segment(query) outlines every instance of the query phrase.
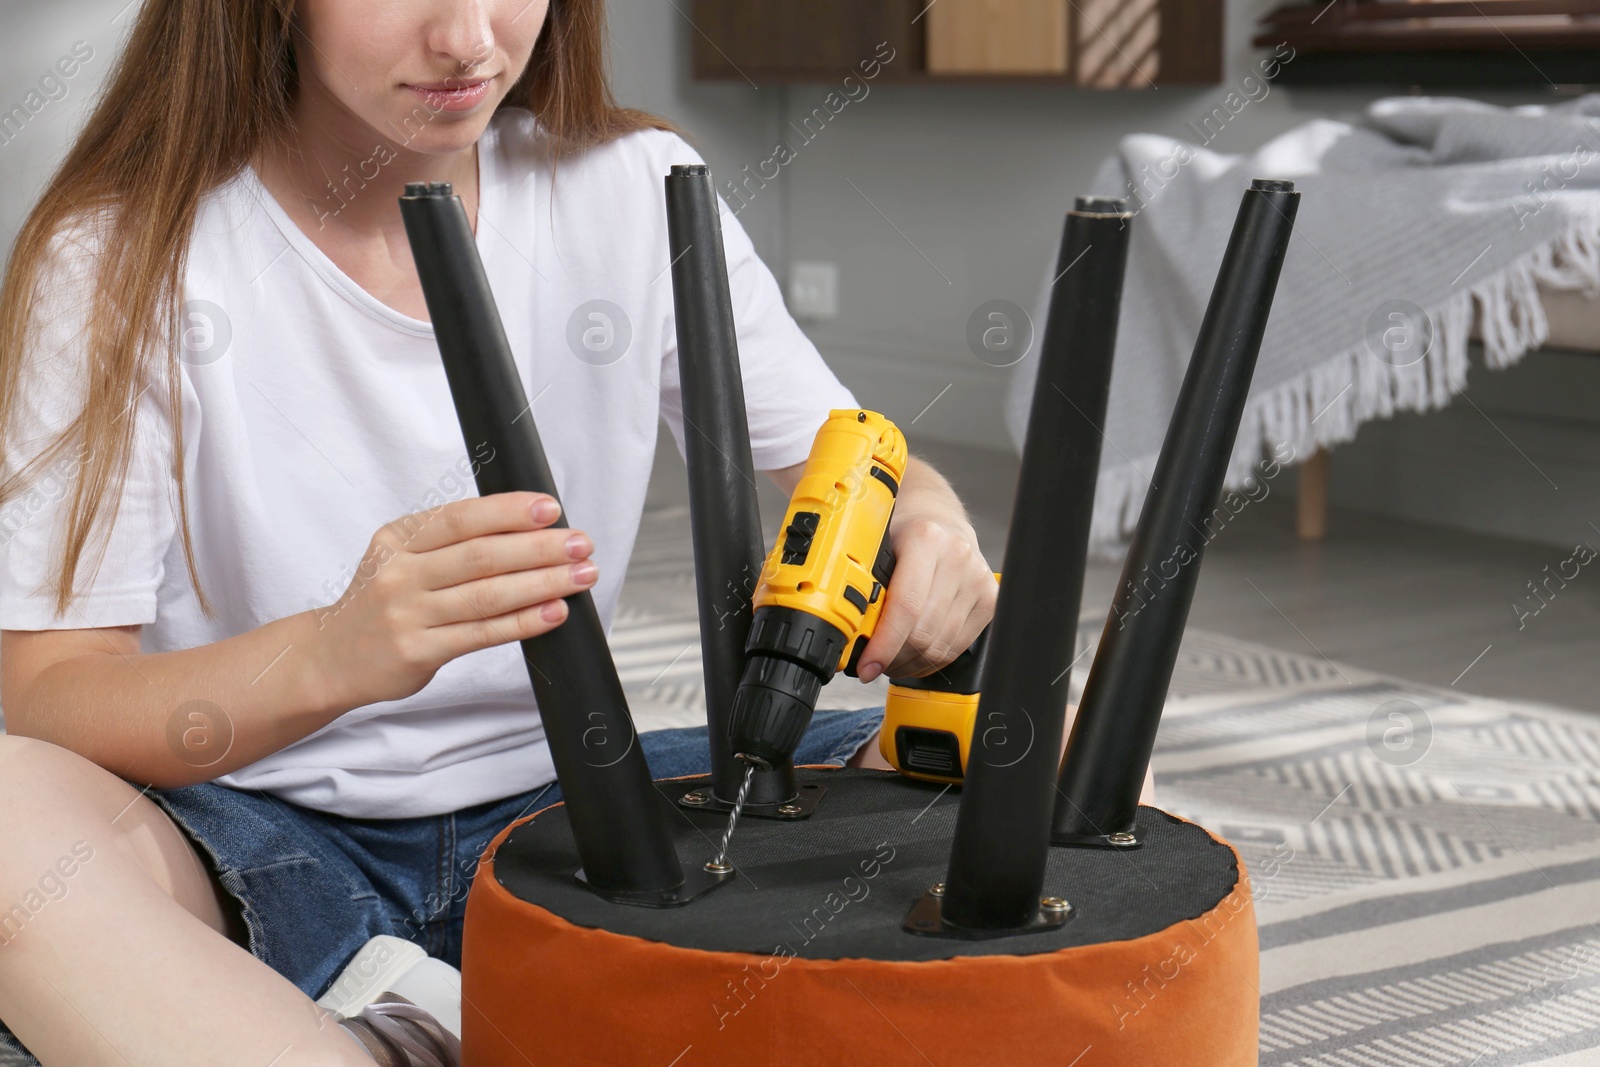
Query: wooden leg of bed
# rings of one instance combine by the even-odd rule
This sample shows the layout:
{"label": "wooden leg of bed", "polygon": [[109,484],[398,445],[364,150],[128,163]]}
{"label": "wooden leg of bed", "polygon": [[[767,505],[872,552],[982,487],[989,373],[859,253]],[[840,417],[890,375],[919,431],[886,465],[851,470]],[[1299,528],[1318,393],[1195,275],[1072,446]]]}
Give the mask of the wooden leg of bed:
{"label": "wooden leg of bed", "polygon": [[1297,536],[1304,541],[1320,541],[1325,537],[1327,526],[1327,511],[1329,454],[1326,449],[1318,449],[1299,469],[1297,509]]}

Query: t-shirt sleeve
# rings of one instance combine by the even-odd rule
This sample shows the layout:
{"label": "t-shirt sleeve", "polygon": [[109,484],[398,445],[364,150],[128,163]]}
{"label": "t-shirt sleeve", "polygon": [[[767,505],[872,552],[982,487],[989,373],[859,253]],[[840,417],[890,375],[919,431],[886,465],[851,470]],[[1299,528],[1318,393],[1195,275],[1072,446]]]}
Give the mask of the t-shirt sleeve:
{"label": "t-shirt sleeve", "polygon": [[[804,462],[818,429],[832,409],[857,407],[856,398],[839,380],[787,310],[776,278],[757,254],[748,235],[721,195],[717,195],[754,464],[757,470],[775,470]],[[665,340],[662,374],[662,412],[681,454],[684,448],[676,332],[670,316],[664,328]],[[703,162],[693,148],[674,135],[669,164]]]}
{"label": "t-shirt sleeve", "polygon": [[157,619],[157,592],[164,574],[164,558],[177,526],[173,500],[171,422],[167,414],[165,374],[159,369],[135,387],[136,400],[118,417],[134,420],[132,451],[119,498],[104,500],[86,539],[74,580],[75,595],[62,616],[55,612],[55,581],[88,446],[77,437],[43,466],[34,464],[81,412],[88,389],[87,323],[94,282],[94,252],[81,227],[57,237],[39,275],[39,291],[0,464],[0,476],[7,480],[31,465],[31,477],[0,510],[0,629],[32,630],[89,628],[150,623]]}

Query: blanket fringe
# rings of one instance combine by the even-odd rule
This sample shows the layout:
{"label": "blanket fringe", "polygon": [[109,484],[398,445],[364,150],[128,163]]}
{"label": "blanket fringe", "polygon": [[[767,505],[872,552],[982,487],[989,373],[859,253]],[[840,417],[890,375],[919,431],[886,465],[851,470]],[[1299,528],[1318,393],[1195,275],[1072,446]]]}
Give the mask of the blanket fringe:
{"label": "blanket fringe", "polygon": [[[1378,359],[1365,343],[1322,362],[1307,373],[1249,398],[1225,479],[1225,491],[1250,490],[1255,484],[1258,463],[1275,459],[1286,466],[1302,462],[1320,449],[1353,440],[1360,424],[1401,411],[1425,412],[1445,407],[1466,387],[1472,326],[1476,319],[1488,369],[1509,368],[1546,341],[1549,329],[1539,290],[1580,291],[1590,298],[1600,296],[1600,218],[1572,223],[1566,232],[1512,261],[1501,271],[1425,310],[1433,325],[1433,343],[1423,359],[1402,367]],[[1158,457],[1150,455],[1100,471],[1090,538],[1102,551],[1125,538],[1135,527]]]}

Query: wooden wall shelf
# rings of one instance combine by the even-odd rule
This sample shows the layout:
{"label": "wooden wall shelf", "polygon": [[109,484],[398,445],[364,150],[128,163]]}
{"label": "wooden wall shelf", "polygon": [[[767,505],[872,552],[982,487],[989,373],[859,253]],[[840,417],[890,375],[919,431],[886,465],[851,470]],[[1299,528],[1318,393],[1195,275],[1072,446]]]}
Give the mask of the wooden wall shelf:
{"label": "wooden wall shelf", "polygon": [[893,60],[879,63],[873,81],[905,84],[1022,84],[1104,88],[1146,88],[1165,85],[1215,85],[1221,81],[1223,0],[939,0],[931,5],[925,0],[693,0],[693,76],[697,81],[830,82],[863,72],[862,64],[893,51]]}

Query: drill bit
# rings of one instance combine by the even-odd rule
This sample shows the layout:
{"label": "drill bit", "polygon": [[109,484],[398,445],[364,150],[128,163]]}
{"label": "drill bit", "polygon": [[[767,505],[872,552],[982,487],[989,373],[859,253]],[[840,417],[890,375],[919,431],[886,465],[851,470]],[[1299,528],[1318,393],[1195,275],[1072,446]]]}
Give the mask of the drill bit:
{"label": "drill bit", "polygon": [[726,856],[733,832],[752,785],[754,772],[757,766],[753,763],[749,763],[732,808],[728,824],[723,833],[716,858],[707,865],[708,869],[719,871],[731,869],[726,862]]}

